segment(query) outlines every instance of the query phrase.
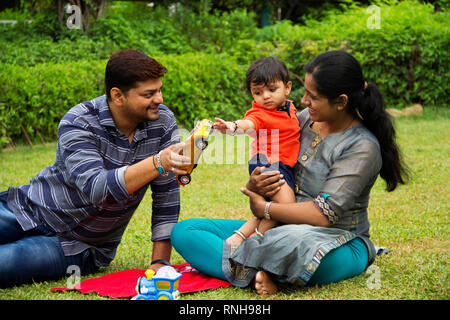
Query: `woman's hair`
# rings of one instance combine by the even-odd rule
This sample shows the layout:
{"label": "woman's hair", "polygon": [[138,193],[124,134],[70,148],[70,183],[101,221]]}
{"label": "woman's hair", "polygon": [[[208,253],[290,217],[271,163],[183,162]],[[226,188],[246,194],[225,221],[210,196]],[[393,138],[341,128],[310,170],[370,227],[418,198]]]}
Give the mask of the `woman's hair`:
{"label": "woman's hair", "polygon": [[105,72],[105,89],[108,101],[111,99],[110,92],[112,88],[117,87],[125,94],[131,89],[137,87],[136,81],[146,81],[150,79],[157,79],[163,76],[167,72],[166,68],[154,59],[137,50],[120,50],[111,56],[107,64]]}
{"label": "woman's hair", "polygon": [[380,171],[380,175],[386,182],[386,187],[387,191],[392,191],[396,188],[398,184],[405,184],[409,177],[409,173],[401,157],[400,151],[397,145],[395,137],[395,130],[390,117],[386,112],[382,96],[375,83],[366,83],[359,62],[351,55],[344,51],[330,51],[321,54],[316,57],[304,67],[305,71],[312,75],[316,85],[318,93],[328,98],[330,103],[336,103],[337,98],[343,93],[348,96],[347,109],[354,117],[359,118],[366,127],[375,135],[380,145],[382,160],[382,167]]}
{"label": "woman's hair", "polygon": [[274,82],[280,80],[286,85],[288,84],[289,80],[289,74],[288,70],[286,66],[283,62],[278,59],[274,57],[264,57],[266,58],[261,58],[253,62],[248,69],[246,73],[246,83],[249,93],[251,84],[262,85],[260,84],[266,85]]}

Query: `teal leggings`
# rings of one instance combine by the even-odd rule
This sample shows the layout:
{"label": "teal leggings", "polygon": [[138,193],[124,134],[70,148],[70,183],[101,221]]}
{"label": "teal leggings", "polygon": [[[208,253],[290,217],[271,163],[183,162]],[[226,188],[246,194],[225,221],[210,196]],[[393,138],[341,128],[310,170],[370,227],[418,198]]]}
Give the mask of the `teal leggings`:
{"label": "teal leggings", "polygon": [[[193,267],[202,273],[224,280],[227,280],[222,270],[222,255],[223,241],[233,234],[234,230],[239,229],[246,221],[221,219],[189,219],[177,223],[174,227],[171,234],[171,241],[173,246],[182,257]],[[363,240],[356,238],[347,243],[331,251],[323,257],[319,266],[308,283],[310,285],[321,285],[336,282],[359,275],[365,270],[368,262],[368,252]]]}

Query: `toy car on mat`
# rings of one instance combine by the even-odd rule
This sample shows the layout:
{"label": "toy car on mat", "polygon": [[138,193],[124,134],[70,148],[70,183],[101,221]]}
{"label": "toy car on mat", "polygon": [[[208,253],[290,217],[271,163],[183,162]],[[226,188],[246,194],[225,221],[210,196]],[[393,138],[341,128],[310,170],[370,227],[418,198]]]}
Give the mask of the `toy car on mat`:
{"label": "toy car on mat", "polygon": [[169,273],[166,272],[158,276],[159,272],[155,275],[154,270],[147,270],[144,276],[139,278],[136,287],[137,295],[132,298],[132,300],[178,300],[180,296],[178,289],[179,285],[180,274],[174,270],[169,270]]}
{"label": "toy car on mat", "polygon": [[191,176],[190,175],[197,165],[199,159],[203,150],[205,150],[208,145],[208,139],[213,129],[212,125],[214,124],[209,119],[204,119],[199,121],[191,132],[189,136],[185,141],[186,145],[179,153],[183,155],[189,157],[191,161],[190,165],[181,168],[187,171],[187,174],[181,175],[177,175],[176,179],[179,184],[183,186],[189,184],[191,180]]}

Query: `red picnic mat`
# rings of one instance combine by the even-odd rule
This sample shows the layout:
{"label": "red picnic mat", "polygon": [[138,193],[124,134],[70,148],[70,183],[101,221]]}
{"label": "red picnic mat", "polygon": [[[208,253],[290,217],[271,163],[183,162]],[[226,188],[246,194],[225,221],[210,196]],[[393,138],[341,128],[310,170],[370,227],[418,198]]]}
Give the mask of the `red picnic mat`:
{"label": "red picnic mat", "polygon": [[[102,296],[108,296],[112,298],[131,298],[137,294],[135,290],[138,278],[143,277],[146,270],[142,269],[131,269],[109,274],[95,278],[88,279],[83,281],[71,288],[52,288],[51,291],[77,290],[84,294],[94,292]],[[231,283],[203,274],[191,267],[188,263],[177,265],[172,265],[173,268],[182,274],[178,289],[180,293],[186,293],[223,287],[225,288],[231,286]]]}

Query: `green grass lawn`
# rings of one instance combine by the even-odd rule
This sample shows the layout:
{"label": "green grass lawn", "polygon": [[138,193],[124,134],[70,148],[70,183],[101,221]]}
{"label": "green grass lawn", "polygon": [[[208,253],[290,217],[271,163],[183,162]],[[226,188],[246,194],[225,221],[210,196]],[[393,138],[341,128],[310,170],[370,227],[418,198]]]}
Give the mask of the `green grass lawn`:
{"label": "green grass lawn", "polygon": [[[337,283],[323,286],[302,288],[293,294],[277,294],[266,299],[449,299],[449,242],[450,148],[450,107],[426,108],[423,116],[396,119],[397,136],[405,158],[412,171],[412,181],[391,193],[384,192],[384,182],[379,179],[372,191],[369,211],[372,241],[379,246],[385,246],[392,250],[389,254],[377,258],[374,264],[374,272],[366,272],[360,276]],[[180,219],[187,219],[197,217],[247,219],[252,216],[248,207],[248,199],[238,190],[248,179],[247,165],[240,160],[233,164],[216,164],[210,159],[199,165],[193,174],[191,184],[182,189],[182,203]],[[101,269],[97,274],[81,278],[87,278],[131,268],[144,268],[149,265],[151,258],[151,196],[149,191],[129,224],[114,260],[109,267]],[[32,147],[18,146],[14,150],[6,149],[0,152],[0,190],[5,190],[8,186],[25,184],[40,170],[54,161],[56,143]],[[54,293],[49,288],[66,286],[67,279],[63,279],[0,290],[0,299],[107,299],[94,294],[84,295],[76,292]],[[260,299],[253,290],[232,287],[182,295],[181,299]],[[229,147],[223,158],[235,154],[248,156],[248,150],[242,149],[242,145],[235,151]],[[174,251],[172,255],[172,263],[183,263],[183,258]],[[214,143],[221,142],[219,137]]]}

